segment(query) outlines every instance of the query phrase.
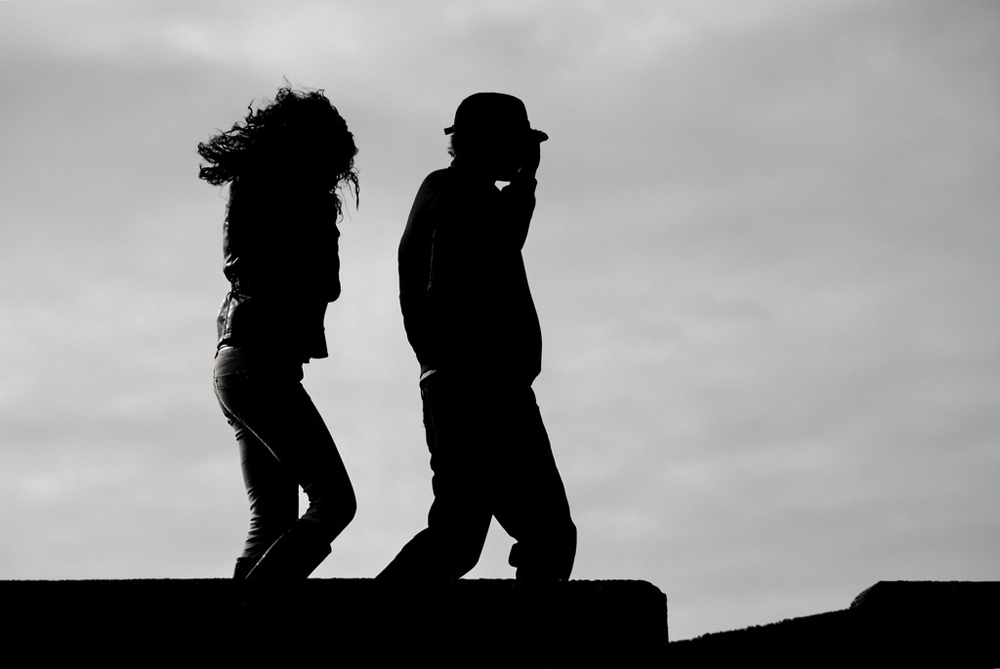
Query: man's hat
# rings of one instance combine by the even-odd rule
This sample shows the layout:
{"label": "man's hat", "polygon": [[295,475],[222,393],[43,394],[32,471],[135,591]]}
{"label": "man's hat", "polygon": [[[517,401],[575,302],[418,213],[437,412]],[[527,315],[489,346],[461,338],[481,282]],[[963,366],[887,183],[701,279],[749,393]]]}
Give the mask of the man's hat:
{"label": "man's hat", "polygon": [[480,92],[472,95],[463,100],[456,111],[454,124],[444,130],[445,134],[451,134],[457,131],[477,133],[482,132],[499,132],[513,134],[523,133],[532,134],[541,142],[548,139],[548,135],[542,131],[531,128],[524,103],[518,98],[507,94],[488,92]]}

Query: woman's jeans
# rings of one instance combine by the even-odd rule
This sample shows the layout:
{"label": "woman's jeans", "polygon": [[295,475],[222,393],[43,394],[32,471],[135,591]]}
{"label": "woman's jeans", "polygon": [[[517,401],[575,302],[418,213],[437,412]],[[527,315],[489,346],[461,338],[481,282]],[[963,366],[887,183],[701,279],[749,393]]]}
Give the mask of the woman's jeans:
{"label": "woman's jeans", "polygon": [[[347,471],[329,431],[301,383],[303,376],[302,364],[269,353],[224,346],[217,354],[214,367],[215,391],[225,416],[234,429],[239,447],[243,476],[251,508],[250,528],[240,563],[252,567],[275,541],[296,524],[311,523],[310,533],[317,533],[329,543],[350,523],[356,510],[356,499]],[[309,505],[303,517],[298,517],[298,487],[305,491]]]}

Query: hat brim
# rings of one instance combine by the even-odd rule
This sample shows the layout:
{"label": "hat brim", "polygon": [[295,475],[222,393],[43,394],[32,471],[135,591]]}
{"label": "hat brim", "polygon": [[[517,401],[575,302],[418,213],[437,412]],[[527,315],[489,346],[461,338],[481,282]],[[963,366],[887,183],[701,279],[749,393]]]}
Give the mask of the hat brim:
{"label": "hat brim", "polygon": [[[525,131],[528,136],[540,143],[548,140],[549,138],[548,134],[543,131],[531,128],[530,128]],[[453,134],[456,130],[455,126],[450,126],[444,129],[444,134],[449,135]]]}

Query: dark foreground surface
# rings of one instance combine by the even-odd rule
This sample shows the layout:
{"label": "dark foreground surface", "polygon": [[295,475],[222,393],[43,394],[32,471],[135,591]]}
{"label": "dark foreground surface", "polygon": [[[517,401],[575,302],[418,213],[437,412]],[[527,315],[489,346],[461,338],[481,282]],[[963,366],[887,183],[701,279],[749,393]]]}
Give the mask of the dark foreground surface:
{"label": "dark foreground surface", "polygon": [[657,588],[643,581],[584,581],[531,585],[508,580],[467,580],[401,587],[366,579],[315,579],[291,583],[254,584],[218,579],[198,580],[2,581],[0,597],[12,618],[2,629],[6,658],[25,655],[43,666],[47,660],[98,660],[105,666],[145,666],[182,661],[188,666],[216,662],[285,666],[302,661],[330,666],[357,667],[431,666],[436,667],[520,667],[659,666],[667,643],[667,599]]}
{"label": "dark foreground surface", "polygon": [[888,668],[939,667],[943,669],[986,668],[1000,667],[1000,582],[897,582],[880,582],[858,595],[848,609],[783,621],[769,625],[713,634],[669,644],[667,667],[855,667]]}
{"label": "dark foreground surface", "polygon": [[711,634],[668,644],[666,596],[655,587],[643,581],[582,581],[533,585],[507,580],[467,580],[401,587],[366,579],[324,579],[255,585],[223,579],[192,580],[0,581],[0,597],[9,615],[0,630],[6,657],[44,666],[50,661],[98,661],[104,666],[209,665],[289,666],[300,663],[347,667],[886,667],[1000,668],[1000,582],[880,582],[859,595],[848,608],[746,629]]}

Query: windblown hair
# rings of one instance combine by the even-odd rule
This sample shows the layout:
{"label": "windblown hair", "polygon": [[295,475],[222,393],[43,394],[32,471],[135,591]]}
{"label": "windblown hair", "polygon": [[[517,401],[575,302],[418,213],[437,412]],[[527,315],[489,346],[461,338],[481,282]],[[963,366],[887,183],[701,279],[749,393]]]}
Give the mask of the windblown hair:
{"label": "windblown hair", "polygon": [[295,90],[287,85],[279,89],[273,101],[255,110],[251,104],[244,120],[234,124],[230,130],[219,133],[206,142],[198,143],[198,154],[209,164],[200,166],[199,178],[217,187],[243,178],[275,180],[287,184],[291,175],[302,174],[288,168],[291,164],[313,146],[320,154],[310,158],[327,178],[323,187],[333,193],[345,183],[354,191],[355,200],[359,202],[359,182],[354,163],[357,147],[345,121],[321,90],[306,92]]}

